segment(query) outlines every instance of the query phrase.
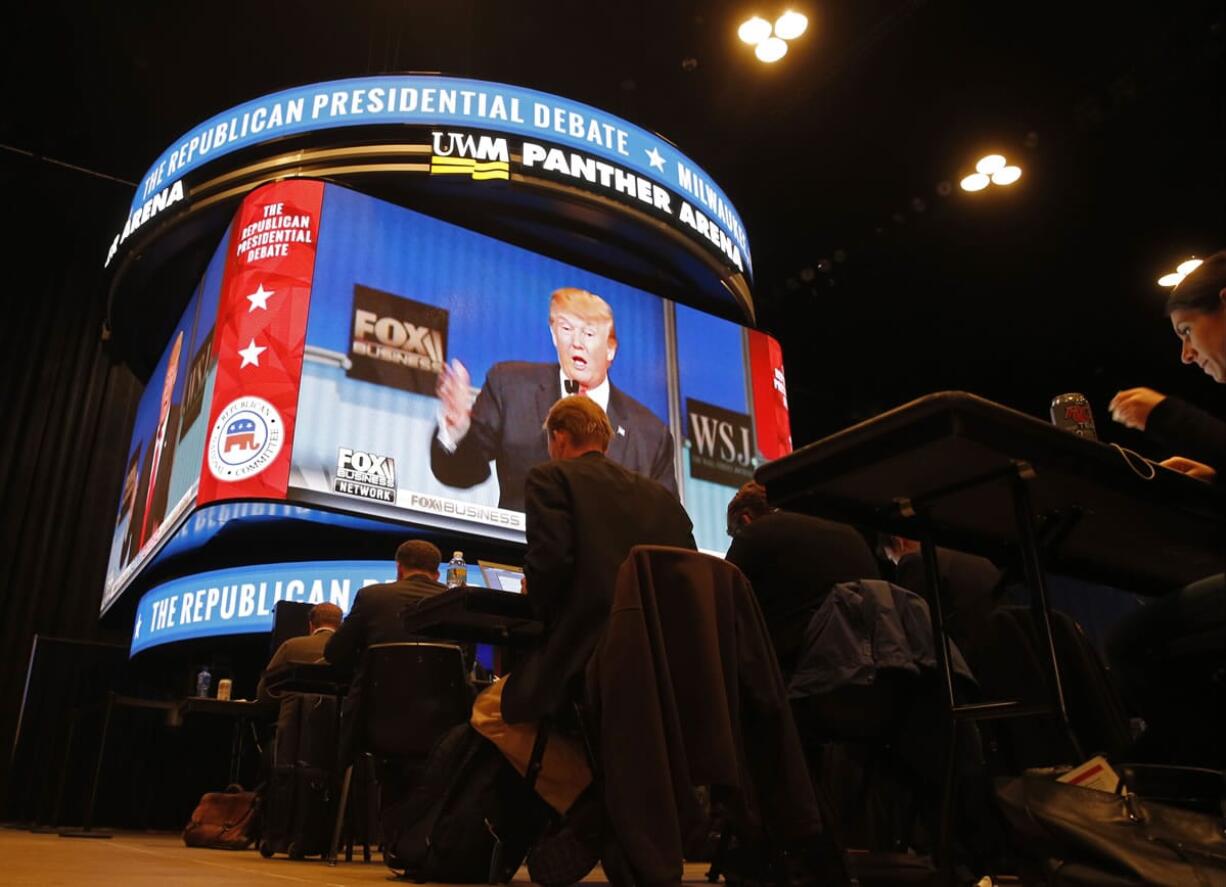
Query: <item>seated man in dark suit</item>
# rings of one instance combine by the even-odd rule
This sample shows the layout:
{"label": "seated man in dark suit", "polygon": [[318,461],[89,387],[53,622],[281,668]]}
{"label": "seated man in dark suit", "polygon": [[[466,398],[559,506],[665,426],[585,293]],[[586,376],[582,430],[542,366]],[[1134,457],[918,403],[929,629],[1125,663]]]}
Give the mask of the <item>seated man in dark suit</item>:
{"label": "seated man in dark suit", "polygon": [[[547,625],[547,639],[506,677],[481,694],[474,705],[472,726],[496,744],[521,773],[525,770],[539,720],[565,711],[574,699],[585,668],[608,621],[618,569],[634,545],[647,544],[695,548],[691,522],[672,492],[656,482],[621,466],[604,455],[614,431],[600,405],[582,394],[560,399],[549,411],[545,424],[551,461],[528,471],[526,489],[527,545],[524,564],[527,594],[537,615]],[[568,809],[590,779],[583,751],[561,735],[550,738],[536,789],[559,813]]]}
{"label": "seated man in dark suit", "polygon": [[426,598],[447,590],[438,580],[441,552],[434,544],[423,540],[409,540],[399,546],[396,553],[397,579],[393,582],[367,586],[357,593],[349,614],[341,626],[329,639],[324,649],[324,656],[327,661],[342,668],[357,669],[342,708],[341,761],[351,761],[356,735],[356,717],[360,707],[362,676],[358,667],[367,648],[376,644],[419,640],[404,628],[404,611]]}
{"label": "seated man in dark suit", "polygon": [[[992,644],[990,623],[1003,573],[989,560],[980,556],[938,547],[936,551],[938,571],[942,592],[943,615],[946,632],[962,651],[973,671],[977,671]],[[879,542],[882,552],[896,567],[894,582],[931,602],[920,543],[901,536],[882,534]]]}
{"label": "seated man in dark suit", "polygon": [[550,459],[540,426],[553,403],[567,394],[586,394],[604,410],[614,432],[605,450],[608,459],[658,482],[676,496],[673,438],[664,423],[651,410],[613,384],[608,374],[619,346],[612,310],[602,297],[577,288],[561,288],[550,296],[549,331],[558,356],[558,363],[499,362],[490,368],[480,393],[473,402],[469,373],[457,359],[439,375],[440,417],[431,446],[431,468],[436,479],[450,486],[468,488],[485,481],[490,475],[489,462],[494,461],[500,489],[499,508],[524,511],[525,479],[529,469]]}
{"label": "seated man in dark suit", "polygon": [[438,581],[441,553],[438,547],[424,540],[410,540],[401,544],[396,551],[397,579],[393,582],[368,586],[358,591],[349,614],[340,627],[328,641],[323,655],[327,661],[343,668],[355,668],[367,647],[376,644],[417,640],[404,629],[403,616],[406,608],[447,589]]}
{"label": "seated man in dark suit", "polygon": [[280,695],[267,690],[266,679],[268,674],[285,665],[315,663],[323,660],[325,646],[342,622],[343,614],[339,606],[331,603],[321,603],[312,607],[308,614],[308,635],[289,638],[278,647],[261,676],[257,690],[257,698],[262,701],[274,699]]}
{"label": "seated man in dark suit", "polygon": [[727,530],[733,540],[725,558],[746,574],[760,605],[786,681],[791,675],[810,615],[819,606],[831,587],[839,582],[880,578],[877,562],[866,540],[852,527],[816,517],[774,509],[767,503],[765,487],[753,481],[744,484],[727,506]]}

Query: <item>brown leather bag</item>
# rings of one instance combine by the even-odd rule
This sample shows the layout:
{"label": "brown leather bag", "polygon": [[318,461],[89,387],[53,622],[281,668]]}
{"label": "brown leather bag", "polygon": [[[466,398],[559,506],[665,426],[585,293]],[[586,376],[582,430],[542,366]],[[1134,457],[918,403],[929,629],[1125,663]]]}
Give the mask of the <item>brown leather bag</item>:
{"label": "brown leather bag", "polygon": [[242,850],[250,847],[256,837],[259,804],[257,792],[244,791],[241,785],[231,784],[222,792],[208,792],[203,795],[183,833],[183,839],[187,846],[219,849]]}

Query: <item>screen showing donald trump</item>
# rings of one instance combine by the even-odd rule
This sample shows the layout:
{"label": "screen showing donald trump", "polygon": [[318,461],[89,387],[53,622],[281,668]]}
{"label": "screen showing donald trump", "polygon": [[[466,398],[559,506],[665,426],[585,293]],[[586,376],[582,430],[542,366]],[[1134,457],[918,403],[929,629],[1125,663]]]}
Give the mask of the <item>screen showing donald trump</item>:
{"label": "screen showing donald trump", "polygon": [[[605,409],[614,431],[608,457],[662,484],[690,509],[700,547],[721,552],[726,548],[723,507],[761,459],[778,455],[778,401],[783,395],[782,369],[774,340],[730,322],[675,305],[653,294],[587,270],[356,192],[330,185],[324,189],[288,494],[289,498],[515,539],[524,538],[524,480],[529,468],[549,458],[542,423],[552,403],[569,394],[585,394]],[[754,343],[774,346],[777,379],[768,354],[756,359]],[[755,376],[770,397],[773,404],[757,404]]]}

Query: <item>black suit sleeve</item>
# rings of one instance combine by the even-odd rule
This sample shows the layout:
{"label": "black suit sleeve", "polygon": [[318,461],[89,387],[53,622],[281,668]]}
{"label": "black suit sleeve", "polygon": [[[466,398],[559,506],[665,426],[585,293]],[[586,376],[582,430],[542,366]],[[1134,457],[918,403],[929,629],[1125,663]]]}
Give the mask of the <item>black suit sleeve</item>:
{"label": "black suit sleeve", "polygon": [[1226,423],[1179,398],[1167,396],[1152,409],[1146,424],[1146,432],[1177,455],[1196,460],[1218,469],[1220,482],[1221,472],[1226,471],[1223,457],[1226,452]]}
{"label": "black suit sleeve", "polygon": [[473,405],[470,428],[453,453],[449,452],[438,440],[438,425],[434,427],[431,440],[431,469],[436,479],[445,485],[461,488],[471,488],[490,478],[489,462],[497,457],[500,449],[505,417],[498,367],[494,366],[488,374],[486,380]]}
{"label": "black suit sleeve", "polygon": [[573,510],[565,480],[555,466],[547,464],[531,468],[526,481],[526,506],[527,546],[524,563],[528,597],[536,614],[548,625],[561,609],[571,589],[575,570],[575,543],[572,518]]}
{"label": "black suit sleeve", "polygon": [[357,661],[366,645],[365,640],[365,611],[363,594],[358,592],[350,612],[341,625],[328,640],[324,649],[324,657],[328,662],[341,668],[351,669],[356,667]]}

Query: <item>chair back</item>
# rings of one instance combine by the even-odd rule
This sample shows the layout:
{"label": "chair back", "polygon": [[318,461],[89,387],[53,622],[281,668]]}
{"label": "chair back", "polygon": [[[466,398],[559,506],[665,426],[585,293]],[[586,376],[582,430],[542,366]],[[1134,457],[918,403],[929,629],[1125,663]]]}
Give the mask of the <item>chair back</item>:
{"label": "chair back", "polygon": [[366,651],[363,669],[364,681],[361,702],[365,749],[379,757],[425,757],[439,736],[448,729],[470,719],[472,696],[465,678],[462,653],[458,646],[442,643],[404,642],[371,645]]}

